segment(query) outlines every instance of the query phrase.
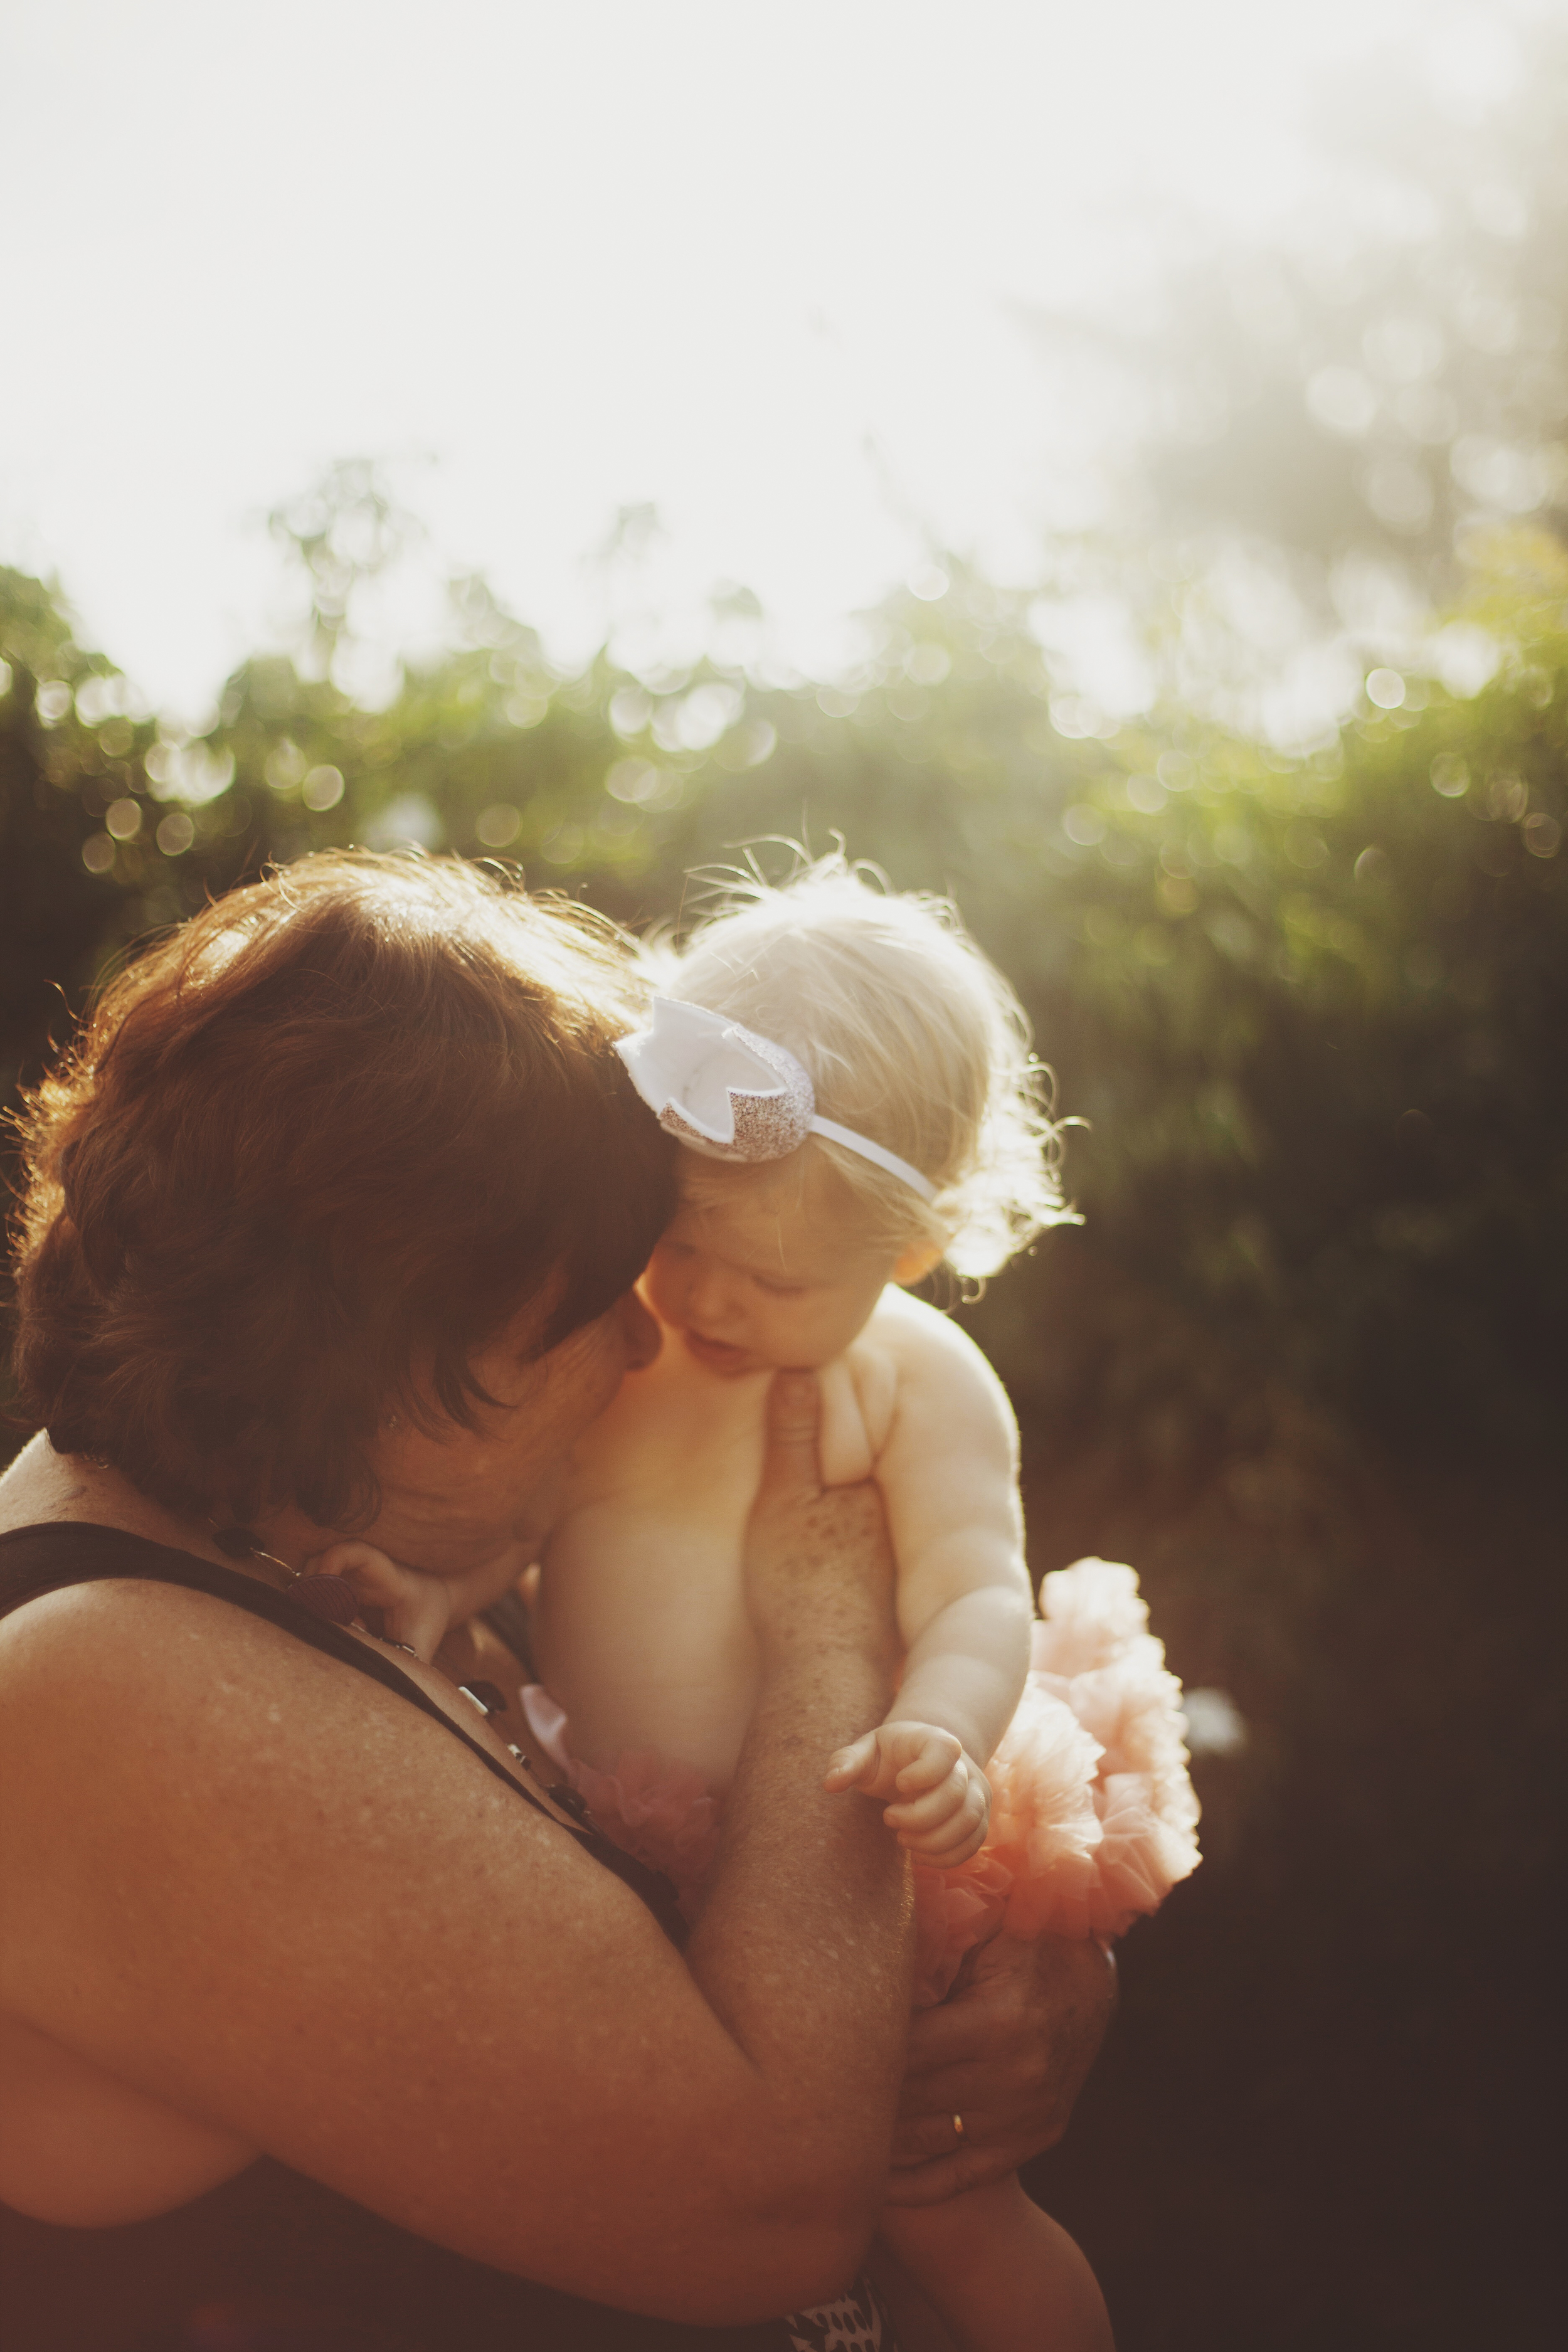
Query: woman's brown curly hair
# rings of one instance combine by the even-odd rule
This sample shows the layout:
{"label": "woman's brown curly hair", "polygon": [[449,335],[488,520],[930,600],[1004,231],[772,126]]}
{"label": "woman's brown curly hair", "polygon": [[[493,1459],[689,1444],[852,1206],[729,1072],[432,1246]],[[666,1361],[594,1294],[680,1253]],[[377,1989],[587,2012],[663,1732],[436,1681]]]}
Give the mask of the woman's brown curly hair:
{"label": "woman's brown curly hair", "polygon": [[541,1310],[540,1351],[604,1311],[635,1279],[672,1209],[672,1153],[610,1047],[638,1015],[637,984],[614,927],[564,903],[541,902],[462,862],[337,851],[310,857],[222,899],[142,954],[100,995],[72,1048],[25,1106],[16,1281],[19,1407],[62,1451],[103,1460],[174,1511],[246,1518],[289,1502],[327,1528],[367,1524],[378,1503],[372,1448],[389,1407],[430,1429],[445,1417],[469,1427],[487,1399],[471,1369],[472,1354],[531,1303]]}

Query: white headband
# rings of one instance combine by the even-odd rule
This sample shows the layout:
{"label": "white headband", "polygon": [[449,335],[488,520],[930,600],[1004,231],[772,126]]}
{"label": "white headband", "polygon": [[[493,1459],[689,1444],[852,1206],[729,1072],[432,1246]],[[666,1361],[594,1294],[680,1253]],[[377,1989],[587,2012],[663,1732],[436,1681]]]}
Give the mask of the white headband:
{"label": "white headband", "polygon": [[652,1025],[617,1041],[615,1049],[663,1129],[696,1151],[730,1162],[756,1163],[782,1159],[816,1134],[843,1146],[886,1171],[931,1202],[938,1189],[914,1167],[874,1141],[816,1114],[811,1076],[793,1053],[710,1010],[663,997],[654,998]]}

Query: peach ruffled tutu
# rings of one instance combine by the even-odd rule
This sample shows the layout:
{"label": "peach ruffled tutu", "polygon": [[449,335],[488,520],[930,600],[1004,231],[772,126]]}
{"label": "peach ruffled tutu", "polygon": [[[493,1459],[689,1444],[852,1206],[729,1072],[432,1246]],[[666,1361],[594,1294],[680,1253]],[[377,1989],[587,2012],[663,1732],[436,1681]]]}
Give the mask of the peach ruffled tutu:
{"label": "peach ruffled tutu", "polygon": [[[1030,1671],[1018,1708],[987,1770],[993,1791],[992,1819],[984,1848],[955,1871],[915,1864],[916,2006],[932,2006],[946,1995],[967,1952],[996,1934],[1118,1937],[1196,1867],[1198,1807],[1187,1773],[1179,1681],[1164,1668],[1163,1644],[1152,1635],[1132,1569],[1087,1559],[1044,1579]],[[625,1751],[606,1773],[571,1755],[565,1718],[537,1685],[524,1694],[531,1723],[605,1832],[626,1850],[668,1874],[685,1895],[699,1888],[717,1852],[720,1803],[694,1769],[652,1751]]]}

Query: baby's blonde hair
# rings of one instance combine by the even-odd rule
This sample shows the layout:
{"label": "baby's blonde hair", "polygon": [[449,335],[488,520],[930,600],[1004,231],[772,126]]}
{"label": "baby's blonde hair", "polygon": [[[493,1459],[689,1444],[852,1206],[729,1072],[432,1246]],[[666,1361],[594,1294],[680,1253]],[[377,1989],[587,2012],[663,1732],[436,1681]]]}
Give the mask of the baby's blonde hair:
{"label": "baby's blonde hair", "polygon": [[[851,1194],[869,1236],[900,1252],[928,1244],[962,1276],[995,1272],[1045,1227],[1067,1219],[1058,1182],[1059,1130],[1049,1114],[1049,1075],[1031,1057],[1028,1024],[1015,994],[966,934],[952,906],[930,895],[892,893],[871,870],[835,855],[805,865],[781,887],[747,877],[729,882],[721,903],[679,944],[650,949],[656,986],[664,993],[721,1013],[793,1051],[812,1076],[819,1114],[876,1141],[921,1171],[937,1189],[933,1202],[852,1150],[822,1137],[809,1137],[801,1153],[823,1155]],[[719,1177],[719,1164],[687,1152],[684,1183],[689,1196],[701,1197]]]}

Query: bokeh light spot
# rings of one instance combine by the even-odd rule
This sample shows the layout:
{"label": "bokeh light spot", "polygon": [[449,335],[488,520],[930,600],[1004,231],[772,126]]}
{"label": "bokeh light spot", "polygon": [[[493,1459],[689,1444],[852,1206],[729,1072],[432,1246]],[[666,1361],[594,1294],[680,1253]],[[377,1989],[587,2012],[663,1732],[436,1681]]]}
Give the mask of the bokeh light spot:
{"label": "bokeh light spot", "polygon": [[918,684],[928,686],[938,685],[947,677],[951,670],[951,657],[945,647],[930,641],[913,646],[905,658],[904,667],[907,675]]}
{"label": "bokeh light spot", "polygon": [[498,803],[483,808],[475,824],[476,836],[482,845],[492,849],[504,848],[516,840],[521,825],[521,813],[513,804]]}
{"label": "bokeh light spot", "polygon": [[712,680],[696,686],[679,705],[675,727],[676,747],[690,751],[703,751],[712,747],[739,718],[744,702],[740,688]]}
{"label": "bokeh light spot", "polygon": [[284,793],[299,789],[306,773],[308,764],[302,751],[286,736],[268,754],[263,771],[266,782],[274,791]]}
{"label": "bokeh light spot", "polygon": [[341,772],[333,765],[320,765],[310,770],[304,778],[301,789],[301,800],[306,807],[316,813],[324,813],[338,804],[343,797],[344,779]]}
{"label": "bokeh light spot", "polygon": [[176,857],[190,848],[195,838],[195,828],[192,820],[185,813],[176,811],[168,814],[159,823],[154,839],[159,849],[166,856]]}
{"label": "bokeh light spot", "polygon": [[432,850],[443,840],[444,825],[439,812],[425,794],[410,792],[395,797],[366,824],[364,837],[366,845],[378,850],[411,845]]}
{"label": "bokeh light spot", "polygon": [[777,745],[777,732],[770,721],[754,719],[731,731],[720,747],[717,756],[720,764],[728,771],[738,773],[763,763],[771,757]]}
{"label": "bokeh light spot", "polygon": [[142,763],[150,783],[160,798],[182,800],[191,804],[202,804],[221,795],[233,781],[237,768],[233,751],[218,751],[202,740],[184,743],[162,739],[150,748]]}
{"label": "bokeh light spot", "polygon": [[1183,1694],[1182,1709],[1185,1723],[1185,1741],[1191,1757],[1226,1756],[1240,1753],[1248,1743],[1247,1726],[1232,1697],[1223,1690],[1208,1687],[1189,1688]]}
{"label": "bokeh light spot", "polygon": [[633,739],[646,730],[654,716],[651,698],[640,688],[623,688],[615,694],[609,704],[609,719],[616,732],[624,740]]}
{"label": "bokeh light spot", "polygon": [[1491,634],[1470,623],[1455,622],[1437,631],[1428,645],[1428,656],[1440,683],[1457,698],[1468,699],[1479,693],[1494,676],[1502,659],[1502,649]]}
{"label": "bokeh light spot", "polygon": [[619,802],[635,806],[643,805],[657,794],[662,772],[651,762],[637,759],[626,759],[615,762],[605,777],[605,788],[610,796]]}

